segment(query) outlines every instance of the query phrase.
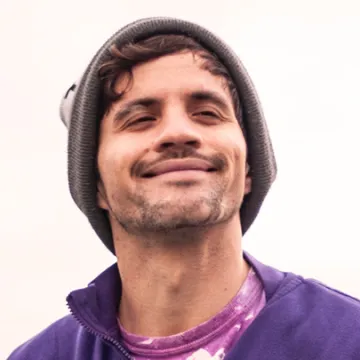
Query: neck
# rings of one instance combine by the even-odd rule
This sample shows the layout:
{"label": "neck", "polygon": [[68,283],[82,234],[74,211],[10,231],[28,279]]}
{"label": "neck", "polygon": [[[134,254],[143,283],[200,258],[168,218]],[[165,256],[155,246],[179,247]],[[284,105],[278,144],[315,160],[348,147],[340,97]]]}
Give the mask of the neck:
{"label": "neck", "polygon": [[[227,223],[219,224],[214,227],[200,230],[190,229],[172,234],[173,238],[181,236],[184,241],[168,241],[163,238],[149,240],[149,233],[146,239],[134,238],[117,227],[113,226],[115,246],[122,283],[122,296],[119,308],[119,316],[122,326],[128,331],[134,334],[153,337],[158,336],[167,336],[183,332],[200,324],[217,314],[238,292],[248,273],[248,266],[242,256],[240,220],[238,216],[232,219]],[[191,234],[191,241],[186,241],[187,231]],[[153,244],[162,244],[157,246]]]}

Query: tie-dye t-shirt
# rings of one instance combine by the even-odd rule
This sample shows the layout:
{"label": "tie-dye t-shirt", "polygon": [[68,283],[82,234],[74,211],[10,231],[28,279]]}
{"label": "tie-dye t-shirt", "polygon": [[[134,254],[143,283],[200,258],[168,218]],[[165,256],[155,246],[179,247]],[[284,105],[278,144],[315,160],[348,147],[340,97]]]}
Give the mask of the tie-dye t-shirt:
{"label": "tie-dye t-shirt", "polygon": [[223,359],[232,347],[238,340],[264,306],[266,301],[263,286],[255,272],[251,269],[245,281],[237,294],[225,308],[219,313],[209,320],[192,329],[172,336],[149,338],[128,333],[124,328],[120,326],[125,346],[128,348],[135,360],[157,359],[170,360],[208,360],[213,359],[218,360]]}

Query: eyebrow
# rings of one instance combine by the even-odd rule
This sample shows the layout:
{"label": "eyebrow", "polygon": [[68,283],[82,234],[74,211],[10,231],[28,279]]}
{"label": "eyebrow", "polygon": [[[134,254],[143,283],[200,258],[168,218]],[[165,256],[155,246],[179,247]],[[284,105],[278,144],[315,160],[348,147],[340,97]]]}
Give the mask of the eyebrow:
{"label": "eyebrow", "polygon": [[[114,117],[114,121],[120,121],[137,109],[141,109],[148,108],[157,104],[159,104],[163,101],[154,97],[144,97],[127,102],[115,113]],[[212,102],[224,111],[227,111],[229,107],[225,99],[221,96],[215,92],[207,90],[198,90],[200,91],[195,91],[186,96],[190,100],[201,102]]]}

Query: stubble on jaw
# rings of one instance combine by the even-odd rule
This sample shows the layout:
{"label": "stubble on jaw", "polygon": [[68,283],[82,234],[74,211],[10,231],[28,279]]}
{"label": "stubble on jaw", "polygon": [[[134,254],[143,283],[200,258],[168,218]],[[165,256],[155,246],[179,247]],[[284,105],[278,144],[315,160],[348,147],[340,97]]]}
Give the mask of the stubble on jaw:
{"label": "stubble on jaw", "polygon": [[[132,212],[128,209],[114,209],[110,210],[115,221],[129,234],[143,240],[145,247],[154,246],[172,246],[189,244],[194,242],[203,238],[202,234],[208,231],[212,226],[229,221],[240,210],[240,203],[234,199],[227,201],[224,198],[226,191],[226,183],[218,179],[208,194],[200,196],[191,203],[185,201],[184,203],[171,201],[159,201],[151,204],[145,190],[138,189],[134,194],[127,194],[125,203],[132,204]],[[186,189],[194,185],[181,182],[171,185],[182,188],[173,191],[183,191],[186,198]],[[119,204],[121,200],[114,193],[112,199],[113,203]],[[178,208],[174,211],[174,206]]]}

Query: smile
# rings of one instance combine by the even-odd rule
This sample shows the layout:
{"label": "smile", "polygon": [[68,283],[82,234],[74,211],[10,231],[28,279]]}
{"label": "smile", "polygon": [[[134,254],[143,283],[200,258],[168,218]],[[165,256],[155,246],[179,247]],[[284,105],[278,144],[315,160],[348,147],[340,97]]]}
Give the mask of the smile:
{"label": "smile", "polygon": [[146,178],[150,178],[166,174],[180,175],[182,176],[193,175],[201,173],[213,172],[217,170],[213,165],[206,161],[198,159],[170,159],[157,164],[151,167],[145,171],[142,177]]}

